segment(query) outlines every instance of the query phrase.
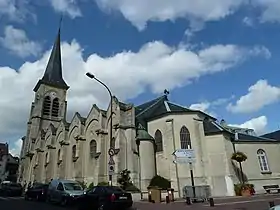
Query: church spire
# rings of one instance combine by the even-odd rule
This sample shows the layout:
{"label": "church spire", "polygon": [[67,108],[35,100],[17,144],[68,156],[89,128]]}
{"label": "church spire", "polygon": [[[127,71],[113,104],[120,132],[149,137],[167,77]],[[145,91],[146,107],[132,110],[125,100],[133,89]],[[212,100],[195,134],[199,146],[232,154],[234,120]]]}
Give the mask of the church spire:
{"label": "church spire", "polygon": [[69,87],[64,80],[62,74],[62,64],[61,59],[60,32],[60,25],[59,28],[57,36],[51,52],[51,53],[45,72],[43,78],[39,80],[39,81],[35,87],[34,90],[36,92],[41,84],[44,84],[59,88],[66,89],[66,91]]}

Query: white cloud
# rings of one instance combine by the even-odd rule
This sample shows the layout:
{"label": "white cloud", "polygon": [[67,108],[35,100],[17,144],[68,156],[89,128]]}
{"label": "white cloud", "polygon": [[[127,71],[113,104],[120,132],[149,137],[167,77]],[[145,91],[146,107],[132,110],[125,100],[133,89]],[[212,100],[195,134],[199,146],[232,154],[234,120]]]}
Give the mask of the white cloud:
{"label": "white cloud", "polygon": [[211,104],[210,103],[206,101],[207,102],[204,102],[192,104],[189,107],[190,109],[197,110],[201,111],[211,116],[216,117],[216,114],[214,112],[210,111],[209,110],[211,106]]}
{"label": "white cloud", "polygon": [[39,55],[42,49],[41,45],[37,42],[32,41],[28,38],[26,33],[22,30],[14,28],[14,27],[10,25],[5,27],[4,32],[4,37],[0,37],[0,44],[11,52],[16,55],[24,58],[30,56],[30,55],[37,56]]}
{"label": "white cloud", "polygon": [[23,140],[19,139],[16,141],[11,145],[9,145],[10,149],[9,153],[10,151],[10,155],[11,154],[14,156],[19,157],[20,155],[22,145],[22,141]]}
{"label": "white cloud", "polygon": [[187,18],[191,21],[192,25],[198,22],[201,22],[214,20],[218,20],[227,16],[231,14],[240,6],[244,3],[244,0],[213,0],[209,1],[201,0],[155,0],[151,1],[147,0],[94,0],[99,4],[100,8],[106,11],[115,10],[120,11],[127,20],[128,20],[139,29],[142,30],[144,29],[148,21],[159,21],[174,20],[181,17],[183,18]]}
{"label": "white cloud", "polygon": [[[89,111],[92,104],[96,103],[100,106],[104,107],[108,99],[107,94],[103,87],[91,80],[85,77],[85,72],[90,71],[107,84],[109,85],[115,95],[122,100],[130,99],[144,92],[148,89],[155,93],[161,93],[165,89],[171,90],[176,87],[180,87],[190,83],[194,78],[198,78],[205,75],[223,71],[238,64],[246,58],[257,55],[250,52],[253,50],[231,45],[217,45],[206,48],[196,52],[196,53],[183,48],[173,48],[168,46],[161,42],[151,42],[146,44],[137,52],[121,52],[110,57],[101,57],[97,54],[93,54],[83,61],[82,49],[75,40],[71,44],[67,43],[62,43],[63,66],[65,79],[70,86],[68,94],[68,107],[70,116],[75,111],[79,111],[82,115],[86,115]],[[0,121],[0,132],[4,138],[14,135],[14,139],[25,135],[26,124],[33,96],[32,90],[39,78],[41,78],[45,69],[49,54],[47,51],[41,59],[32,63],[26,62],[16,71],[8,67],[0,67],[0,117],[6,120]]]}
{"label": "white cloud", "polygon": [[232,96],[228,98],[219,98],[213,101],[209,102],[210,101],[205,101],[198,103],[191,104],[189,107],[190,109],[199,110],[208,114],[214,117],[217,117],[217,115],[213,110],[217,109],[216,108],[221,106],[225,104],[230,101],[230,100],[234,98],[234,96]]}
{"label": "white cloud", "polygon": [[191,104],[189,108],[192,109],[197,110],[201,110],[199,111],[205,112],[209,109],[210,105],[210,103],[208,102],[200,102],[202,103]]}
{"label": "white cloud", "polygon": [[29,3],[29,0],[0,0],[0,17],[3,16],[7,16],[10,20],[17,21],[23,21],[26,17],[27,15],[31,15],[30,14],[27,8],[27,4]]}
{"label": "white cloud", "polygon": [[[107,12],[114,11],[118,11],[135,26],[140,30],[145,29],[147,22],[151,21],[158,22],[163,22],[169,20],[173,21],[179,18],[187,18],[190,22],[190,29],[186,29],[186,35],[191,35],[196,31],[203,29],[204,22],[211,21],[217,21],[226,17],[234,13],[243,6],[246,6],[248,9],[260,11],[260,17],[258,17],[260,22],[280,22],[280,0],[213,0],[209,1],[201,0],[153,0],[152,2],[148,0],[95,0],[101,9]],[[242,21],[249,26],[253,26],[253,19],[246,17]]]}
{"label": "white cloud", "polygon": [[251,27],[253,27],[254,23],[253,19],[249,17],[244,17],[243,19],[243,23],[248,26]]}
{"label": "white cloud", "polygon": [[80,8],[78,6],[78,0],[49,0],[51,4],[55,11],[64,13],[71,17],[72,18],[74,18],[82,16],[82,14]]}
{"label": "white cloud", "polygon": [[245,95],[240,97],[235,104],[230,103],[227,107],[228,110],[235,113],[246,113],[255,112],[261,109],[265,106],[272,104],[276,102],[280,99],[280,88],[278,87],[269,85],[267,81],[265,80],[260,80],[255,83],[255,84],[248,88],[248,93]]}
{"label": "white cloud", "polygon": [[264,134],[266,132],[268,121],[266,116],[259,116],[261,117],[254,118],[243,123],[238,125],[239,124],[230,124],[230,126],[245,128],[254,129],[255,133],[259,135]]}
{"label": "white cloud", "polygon": [[251,3],[262,8],[262,13],[260,19],[261,22],[273,22],[280,21],[280,1],[278,0],[255,0]]}

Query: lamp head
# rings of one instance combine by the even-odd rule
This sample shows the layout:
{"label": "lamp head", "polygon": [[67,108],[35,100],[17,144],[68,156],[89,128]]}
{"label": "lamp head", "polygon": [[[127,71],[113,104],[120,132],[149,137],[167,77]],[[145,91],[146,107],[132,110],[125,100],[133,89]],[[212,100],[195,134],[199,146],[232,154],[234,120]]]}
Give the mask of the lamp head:
{"label": "lamp head", "polygon": [[91,79],[94,79],[96,77],[94,75],[89,72],[87,72],[86,75],[88,77]]}

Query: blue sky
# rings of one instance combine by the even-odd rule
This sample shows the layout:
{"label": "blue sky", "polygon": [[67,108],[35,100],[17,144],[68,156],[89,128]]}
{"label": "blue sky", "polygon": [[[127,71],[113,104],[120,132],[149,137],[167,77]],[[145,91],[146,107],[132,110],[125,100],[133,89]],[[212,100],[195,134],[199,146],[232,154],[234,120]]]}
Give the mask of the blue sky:
{"label": "blue sky", "polygon": [[69,106],[69,121],[76,110],[86,116],[92,104],[96,103],[103,108],[107,107],[108,99],[103,88],[84,77],[85,71],[91,71],[110,86],[117,97],[121,100],[138,104],[162,94],[165,88],[170,91],[169,99],[176,103],[193,108],[200,109],[220,119],[224,118],[228,123],[253,128],[260,134],[278,129],[280,125],[277,112],[279,109],[280,89],[278,80],[280,61],[279,39],[280,35],[280,1],[268,0],[213,0],[211,4],[201,0],[195,2],[187,0],[156,0],[152,3],[146,0],[141,1],[113,0],[48,0],[41,4],[31,4],[29,0],[15,0],[16,4],[9,0],[4,0],[0,14],[2,18],[0,24],[0,93],[2,97],[0,101],[0,141],[8,141],[15,147],[18,139],[25,134],[26,123],[33,97],[32,89],[43,72],[58,28],[60,16],[64,14],[62,25],[62,46],[64,75],[70,87],[68,100]]}

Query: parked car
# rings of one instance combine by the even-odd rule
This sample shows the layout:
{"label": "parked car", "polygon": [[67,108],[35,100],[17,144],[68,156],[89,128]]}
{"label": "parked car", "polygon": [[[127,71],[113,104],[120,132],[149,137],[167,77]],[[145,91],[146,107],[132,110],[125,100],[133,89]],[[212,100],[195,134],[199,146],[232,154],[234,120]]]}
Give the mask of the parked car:
{"label": "parked car", "polygon": [[38,183],[34,184],[30,189],[29,187],[25,193],[25,200],[34,200],[34,199],[38,201],[45,201],[47,197],[48,187],[50,186],[47,184]]}
{"label": "parked car", "polygon": [[21,185],[17,183],[7,182],[3,182],[0,186],[0,195],[5,196],[20,196],[22,195],[23,189]]}
{"label": "parked car", "polygon": [[133,204],[132,196],[131,193],[128,193],[124,191],[120,188],[115,186],[96,186],[89,190],[83,195],[78,199],[77,206],[79,210],[105,210],[118,209],[122,210],[129,209]]}
{"label": "parked car", "polygon": [[280,205],[276,205],[278,206],[275,206],[269,209],[270,210],[280,210]]}
{"label": "parked car", "polygon": [[57,180],[52,180],[50,184],[49,185],[47,197],[47,201],[61,204],[63,206],[75,203],[75,202],[80,196],[84,194],[84,191],[82,187],[78,182],[69,180],[65,180],[55,179]]}

